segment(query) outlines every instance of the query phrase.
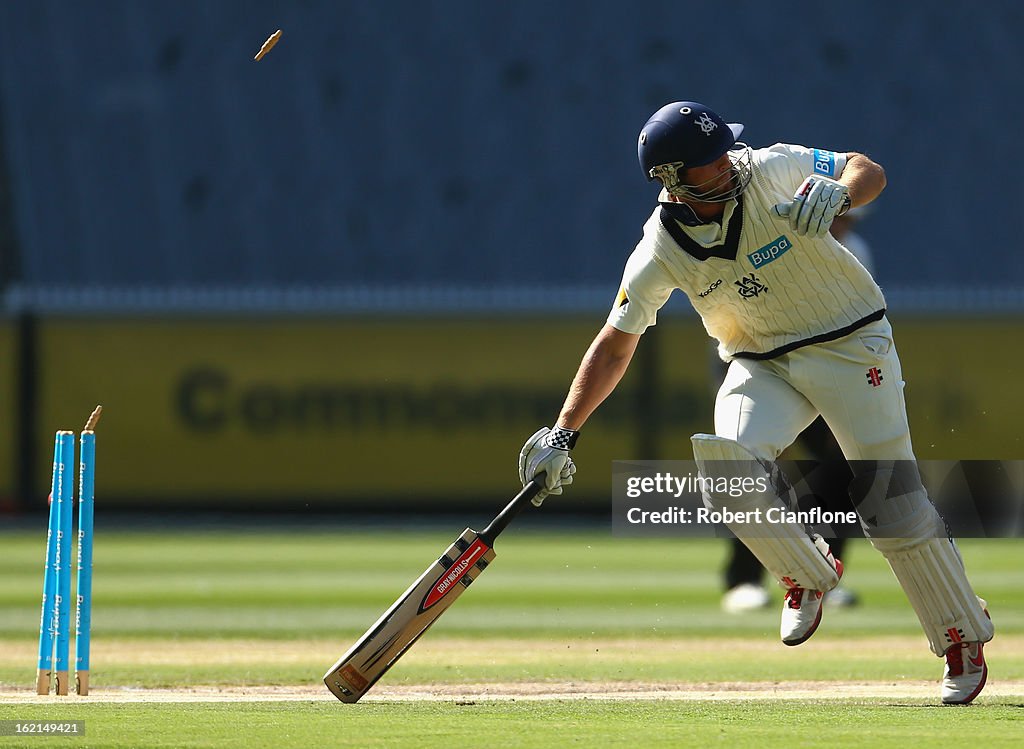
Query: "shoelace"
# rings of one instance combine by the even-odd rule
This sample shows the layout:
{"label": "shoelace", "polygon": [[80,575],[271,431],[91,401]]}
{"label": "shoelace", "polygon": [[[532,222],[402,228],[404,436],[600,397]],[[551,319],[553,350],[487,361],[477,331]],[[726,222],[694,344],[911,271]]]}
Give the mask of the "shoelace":
{"label": "shoelace", "polygon": [[958,677],[962,675],[964,670],[963,658],[964,646],[956,646],[947,651],[946,657],[949,674],[952,677]]}
{"label": "shoelace", "polygon": [[788,602],[787,604],[791,609],[798,610],[800,609],[804,592],[804,588],[790,588],[787,592],[785,596]]}

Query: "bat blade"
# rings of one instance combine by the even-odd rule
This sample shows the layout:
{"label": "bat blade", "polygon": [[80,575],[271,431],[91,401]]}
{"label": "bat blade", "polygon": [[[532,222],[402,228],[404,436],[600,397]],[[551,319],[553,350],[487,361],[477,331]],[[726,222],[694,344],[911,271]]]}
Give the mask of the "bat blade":
{"label": "bat blade", "polygon": [[450,546],[325,674],[324,681],[329,690],[342,702],[356,703],[442,614],[496,556],[492,547],[474,530],[467,528],[455,542]]}

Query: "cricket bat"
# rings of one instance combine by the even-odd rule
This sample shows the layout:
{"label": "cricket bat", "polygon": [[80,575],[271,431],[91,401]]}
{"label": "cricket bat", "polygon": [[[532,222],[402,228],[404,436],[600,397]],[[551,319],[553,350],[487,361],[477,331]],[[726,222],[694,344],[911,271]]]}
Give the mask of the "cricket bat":
{"label": "cricket bat", "polygon": [[534,498],[544,485],[544,474],[538,474],[480,533],[468,527],[433,565],[429,567],[377,621],[325,674],[324,681],[329,690],[342,702],[356,703],[427,630],[495,558],[494,541],[520,510]]}

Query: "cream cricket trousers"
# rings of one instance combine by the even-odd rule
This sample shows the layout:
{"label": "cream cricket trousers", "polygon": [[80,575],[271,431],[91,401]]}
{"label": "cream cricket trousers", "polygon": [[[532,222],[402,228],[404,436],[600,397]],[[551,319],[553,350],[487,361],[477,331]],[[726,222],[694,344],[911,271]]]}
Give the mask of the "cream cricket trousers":
{"label": "cream cricket trousers", "polygon": [[[733,360],[716,400],[715,423],[717,436],[732,439],[762,459],[773,460],[821,413],[849,461],[914,460],[903,392],[904,382],[889,323],[884,318],[836,341],[807,346],[767,361]],[[967,578],[962,559],[951,538],[945,538],[946,526],[922,489],[878,504],[877,524],[864,530],[874,546],[885,556],[915,610],[933,653],[938,656],[962,642],[986,642],[993,637],[993,624]],[[753,540],[740,537],[752,549]]]}
{"label": "cream cricket trousers", "polygon": [[831,429],[848,460],[914,460],[903,392],[904,382],[889,323],[885,317],[835,341],[805,346],[770,360],[733,359],[715,404],[715,434],[736,441],[761,458],[775,460],[820,413]]}

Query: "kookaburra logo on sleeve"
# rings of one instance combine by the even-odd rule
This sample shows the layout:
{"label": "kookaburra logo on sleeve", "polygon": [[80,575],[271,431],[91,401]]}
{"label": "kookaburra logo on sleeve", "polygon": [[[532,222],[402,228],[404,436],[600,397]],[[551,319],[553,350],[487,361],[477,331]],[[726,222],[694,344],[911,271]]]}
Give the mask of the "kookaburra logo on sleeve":
{"label": "kookaburra logo on sleeve", "polygon": [[719,278],[708,286],[708,288],[704,291],[699,293],[698,296],[702,298],[706,297],[710,294],[721,285],[723,279]]}
{"label": "kookaburra logo on sleeve", "polygon": [[768,287],[759,280],[754,273],[750,273],[734,283],[739,287],[738,291],[741,297],[746,298],[756,297],[763,293],[768,293]]}

